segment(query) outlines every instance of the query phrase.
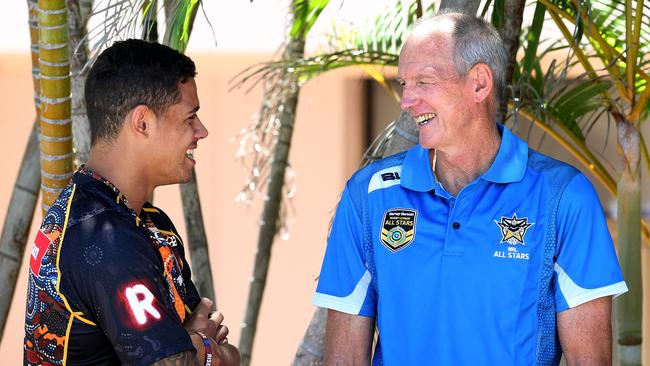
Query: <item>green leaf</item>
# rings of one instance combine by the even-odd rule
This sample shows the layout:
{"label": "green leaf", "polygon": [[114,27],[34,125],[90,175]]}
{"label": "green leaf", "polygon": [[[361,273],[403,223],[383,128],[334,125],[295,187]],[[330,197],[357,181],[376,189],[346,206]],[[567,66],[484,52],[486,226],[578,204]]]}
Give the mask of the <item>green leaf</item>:
{"label": "green leaf", "polygon": [[585,80],[570,88],[567,88],[558,95],[556,95],[548,107],[548,113],[554,118],[561,123],[576,137],[581,141],[585,140],[584,136],[578,122],[582,117],[601,108],[605,107],[604,101],[601,97],[601,94],[607,91],[613,85],[608,81],[599,81]]}
{"label": "green leaf", "polygon": [[295,39],[304,40],[321,13],[328,4],[330,0],[294,0],[293,4],[294,8],[293,12],[295,17],[290,32],[290,38]]}
{"label": "green leaf", "polygon": [[502,28],[505,21],[504,19],[505,9],[505,0],[494,0],[494,4],[492,14],[491,22],[494,27],[498,30]]}
{"label": "green leaf", "polygon": [[198,0],[179,0],[176,10],[167,21],[167,28],[163,42],[168,46],[180,52],[184,52],[187,47],[192,26],[193,19],[200,1]]}
{"label": "green leaf", "polygon": [[544,21],[544,19],[546,12],[546,8],[543,4],[538,2],[536,5],[532,23],[527,35],[527,46],[525,50],[524,60],[522,64],[523,70],[529,73],[532,73],[533,67],[533,61],[536,57]]}

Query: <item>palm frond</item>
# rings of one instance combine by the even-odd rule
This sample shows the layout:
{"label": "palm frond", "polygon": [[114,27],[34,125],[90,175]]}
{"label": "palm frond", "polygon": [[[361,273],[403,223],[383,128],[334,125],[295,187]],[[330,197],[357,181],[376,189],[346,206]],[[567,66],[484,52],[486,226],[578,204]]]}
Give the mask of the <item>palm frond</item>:
{"label": "palm frond", "polygon": [[163,43],[174,49],[184,52],[187,46],[194,21],[200,2],[200,0],[174,0],[176,1],[167,0],[165,6],[170,7],[172,11],[166,12],[168,16],[166,20],[166,29],[164,34]]}
{"label": "palm frond", "polygon": [[579,124],[580,120],[588,114],[599,109],[606,109],[608,105],[608,101],[601,97],[602,93],[610,89],[612,85],[610,81],[602,80],[597,81],[591,80],[584,80],[565,90],[560,94],[553,96],[552,103],[548,103],[547,114],[564,125],[578,140],[584,141],[585,137]]}
{"label": "palm frond", "polygon": [[396,66],[398,61],[398,55],[394,54],[368,51],[356,49],[352,49],[300,59],[286,59],[275,61],[262,63],[248,67],[231,79],[230,84],[232,84],[231,90],[249,84],[248,90],[255,87],[260,82],[275,78],[274,75],[284,72],[294,74],[301,84],[325,72],[343,67],[364,65],[387,66]]}
{"label": "palm frond", "polygon": [[201,0],[160,0],[156,1],[144,0],[97,0],[94,5],[91,15],[90,28],[87,35],[91,51],[91,56],[95,56],[115,41],[130,38],[140,38],[147,33],[147,29],[166,7],[173,10],[165,15],[164,43],[178,50],[182,50],[186,48],[197,7],[201,5]]}
{"label": "palm frond", "polygon": [[373,19],[359,26],[355,27],[350,30],[350,43],[338,45],[347,48],[352,48],[378,52],[398,54],[400,50],[407,32],[412,25],[421,17],[425,17],[434,13],[435,9],[435,3],[431,5],[421,13],[419,1],[413,1],[404,7],[403,1],[398,1],[384,12]]}
{"label": "palm frond", "polygon": [[329,3],[329,0],[294,0],[293,4],[294,8],[294,20],[289,34],[291,38],[304,40],[306,35],[307,35],[322,12]]}

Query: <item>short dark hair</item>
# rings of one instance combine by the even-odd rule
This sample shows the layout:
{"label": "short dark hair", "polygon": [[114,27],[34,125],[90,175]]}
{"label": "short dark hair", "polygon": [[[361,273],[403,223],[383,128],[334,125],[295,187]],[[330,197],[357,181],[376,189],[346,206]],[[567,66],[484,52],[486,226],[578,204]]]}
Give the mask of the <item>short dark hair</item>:
{"label": "short dark hair", "polygon": [[116,42],[99,55],[90,70],[85,83],[85,98],[91,133],[91,144],[93,145],[99,140],[112,140],[117,136],[128,113],[138,105],[145,105],[151,108],[157,116],[164,114],[168,107],[178,102],[180,98],[179,84],[196,76],[195,64],[190,58],[164,45],[135,39]]}

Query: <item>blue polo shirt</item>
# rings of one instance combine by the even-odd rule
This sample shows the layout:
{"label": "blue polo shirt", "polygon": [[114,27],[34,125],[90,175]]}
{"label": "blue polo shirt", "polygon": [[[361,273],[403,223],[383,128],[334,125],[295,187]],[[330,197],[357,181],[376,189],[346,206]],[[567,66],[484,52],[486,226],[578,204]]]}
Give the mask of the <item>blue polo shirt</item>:
{"label": "blue polo shirt", "polygon": [[339,203],[329,238],[316,293],[313,300],[315,305],[347,313],[376,318],[379,337],[373,360],[374,365],[505,365],[558,364],[561,354],[556,328],[556,313],[600,297],[620,294],[627,291],[596,192],[586,177],[573,167],[532,150],[506,128],[499,126],[502,139],[496,158],[488,171],[461,190],[456,197],[447,193],[434,177],[428,151],[418,145],[403,153],[381,160],[360,170],[348,181]]}

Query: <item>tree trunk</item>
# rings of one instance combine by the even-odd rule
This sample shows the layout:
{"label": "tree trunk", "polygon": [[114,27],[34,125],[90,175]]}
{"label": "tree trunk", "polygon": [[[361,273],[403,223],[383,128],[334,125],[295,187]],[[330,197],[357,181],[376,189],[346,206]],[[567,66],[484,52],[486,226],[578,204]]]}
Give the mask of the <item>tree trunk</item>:
{"label": "tree trunk", "polygon": [[40,82],[41,107],[40,134],[41,168],[41,189],[43,194],[42,207],[45,213],[68,183],[72,174],[73,166],[71,118],[71,104],[70,65],[68,41],[67,9],[65,0],[38,0],[39,12],[38,18],[39,32],[39,66],[41,71]]}
{"label": "tree trunk", "polygon": [[24,252],[38,198],[40,178],[39,173],[39,155],[36,123],[34,123],[23,158],[19,172],[12,193],[0,239],[0,278],[2,282],[0,286],[0,342],[2,337],[22,262]]}
{"label": "tree trunk", "polygon": [[180,184],[180,189],[181,195],[187,234],[188,246],[190,252],[190,256],[193,280],[201,296],[207,297],[213,300],[215,308],[217,305],[217,301],[214,289],[207,241],[196,179],[195,171],[192,168],[192,180],[185,184]]}
{"label": "tree trunk", "polygon": [[299,346],[298,350],[292,363],[292,366],[318,366],[323,365],[325,327],[327,319],[327,309],[323,308],[317,308],[305,334]]}
{"label": "tree trunk", "polygon": [[75,151],[75,165],[80,165],[86,163],[89,157],[91,142],[91,137],[90,128],[85,105],[84,92],[85,81],[88,69],[84,71],[84,67],[88,60],[88,48],[86,34],[86,24],[88,15],[82,7],[80,0],[67,0],[69,40],[71,68],[72,97],[71,106],[72,134]]}
{"label": "tree trunk", "polygon": [[507,115],[507,106],[510,99],[507,86],[512,83],[513,72],[517,64],[517,52],[520,46],[520,41],[521,27],[523,19],[523,13],[525,5],[525,0],[506,0],[504,6],[504,21],[503,26],[499,31],[501,37],[507,52],[507,63],[505,73],[505,78],[506,86],[505,90],[498,91],[500,96],[499,102],[496,113],[496,122],[504,123]]}
{"label": "tree trunk", "polygon": [[0,239],[0,278],[3,282],[0,286],[0,342],[2,339],[3,333],[16,284],[19,271],[39,192],[40,178],[39,172],[38,125],[40,118],[40,100],[39,95],[40,87],[39,78],[40,72],[38,60],[38,13],[36,0],[28,0],[29,22],[31,45],[32,72],[36,118],[26,147],[7,211]]}
{"label": "tree trunk", "polygon": [[617,187],[618,192],[617,203],[617,239],[619,259],[629,291],[629,293],[615,300],[615,307],[617,352],[621,366],[641,365],[641,353],[643,314],[642,301],[643,297],[640,250],[641,246],[641,216],[640,136],[638,129],[626,120],[621,119],[617,121],[619,145],[624,165],[623,171]]}
{"label": "tree trunk", "polygon": [[[250,365],[252,351],[260,308],[266,283],[271,253],[271,248],[277,232],[286,170],[295,120],[300,88],[294,74],[286,73],[277,81],[284,92],[277,105],[273,106],[280,122],[279,134],[274,149],[264,206],[258,237],[257,250],[255,258],[253,274],[249,291],[248,303],[244,321],[241,326],[241,336],[239,344],[242,366]],[[294,38],[289,36],[289,42],[283,54],[283,59],[295,59],[304,57],[304,33]],[[274,100],[265,96],[264,100]]]}

